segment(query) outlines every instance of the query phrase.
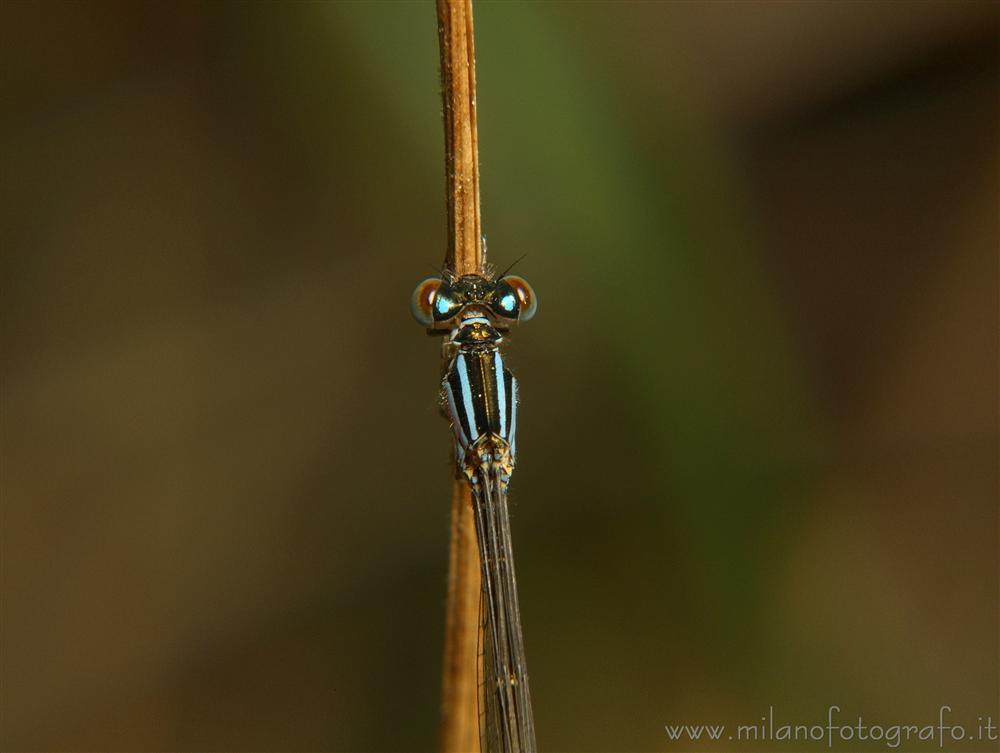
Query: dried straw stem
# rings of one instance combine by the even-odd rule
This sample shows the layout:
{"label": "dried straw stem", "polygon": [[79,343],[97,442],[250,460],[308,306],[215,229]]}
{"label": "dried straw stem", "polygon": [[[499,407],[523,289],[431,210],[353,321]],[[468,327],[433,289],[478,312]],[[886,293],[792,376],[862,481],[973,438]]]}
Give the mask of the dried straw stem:
{"label": "dried straw stem", "polygon": [[[437,0],[437,7],[445,133],[445,154],[448,239],[445,267],[459,274],[482,274],[485,264],[481,240],[478,151],[475,91],[475,62],[471,0]],[[447,608],[442,693],[441,746],[443,753],[479,753],[478,713],[478,664],[480,581],[480,566],[470,491],[464,479],[456,479],[453,485]]]}

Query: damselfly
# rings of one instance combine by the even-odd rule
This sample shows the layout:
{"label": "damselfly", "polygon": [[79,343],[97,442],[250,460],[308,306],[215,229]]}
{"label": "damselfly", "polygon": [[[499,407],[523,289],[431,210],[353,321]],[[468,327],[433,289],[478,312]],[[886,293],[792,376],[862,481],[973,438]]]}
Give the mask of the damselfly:
{"label": "damselfly", "polygon": [[532,710],[523,644],[509,522],[507,492],[516,457],[517,381],[505,367],[498,347],[512,323],[532,318],[538,304],[533,290],[523,278],[514,275],[488,276],[472,275],[456,276],[447,272],[440,278],[431,278],[420,283],[412,295],[412,315],[432,333],[448,335],[444,345],[447,365],[442,383],[443,404],[455,434],[455,458],[458,472],[467,479],[472,491],[482,577],[481,607],[483,652],[481,700],[484,712],[480,732],[483,753],[536,753]]}

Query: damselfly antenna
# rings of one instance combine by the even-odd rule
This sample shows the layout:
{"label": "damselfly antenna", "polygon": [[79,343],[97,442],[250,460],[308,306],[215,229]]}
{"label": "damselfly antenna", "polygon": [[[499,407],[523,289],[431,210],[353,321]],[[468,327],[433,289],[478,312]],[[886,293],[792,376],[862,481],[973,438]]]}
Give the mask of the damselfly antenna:
{"label": "damselfly antenna", "polygon": [[517,259],[503,272],[497,276],[497,279],[503,278],[519,263],[529,254],[526,252]]}

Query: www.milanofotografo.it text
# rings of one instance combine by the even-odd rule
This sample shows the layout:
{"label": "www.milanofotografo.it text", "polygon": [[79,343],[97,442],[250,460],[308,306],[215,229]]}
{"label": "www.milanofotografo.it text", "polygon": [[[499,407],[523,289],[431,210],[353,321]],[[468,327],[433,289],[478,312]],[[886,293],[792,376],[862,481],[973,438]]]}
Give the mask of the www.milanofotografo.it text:
{"label": "www.milanofotografo.it text", "polygon": [[808,724],[786,722],[776,718],[773,705],[756,723],[731,726],[723,724],[667,724],[663,726],[669,741],[687,743],[729,741],[748,744],[766,742],[787,743],[810,743],[832,749],[864,742],[880,742],[892,750],[912,742],[923,746],[934,745],[940,748],[998,742],[998,730],[994,714],[977,716],[974,723],[962,723],[956,720],[951,706],[943,705],[939,707],[936,720],[919,723],[869,723],[860,715],[850,718],[842,715],[841,706],[832,705],[827,708],[826,718],[823,722]]}

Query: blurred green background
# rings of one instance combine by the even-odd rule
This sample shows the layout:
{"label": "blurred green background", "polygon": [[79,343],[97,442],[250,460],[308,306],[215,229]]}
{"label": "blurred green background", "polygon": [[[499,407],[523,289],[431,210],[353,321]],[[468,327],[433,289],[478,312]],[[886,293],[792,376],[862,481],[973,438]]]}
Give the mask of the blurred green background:
{"label": "blurred green background", "polygon": [[[752,723],[769,709],[791,723],[820,723],[832,703],[869,722],[930,724],[943,704],[964,724],[998,711],[998,22],[995,3],[476,3],[483,213],[491,260],[501,267],[528,253],[517,269],[537,287],[540,313],[512,336],[507,354],[522,387],[513,523],[539,741],[543,751],[806,750],[806,746],[671,744],[664,724]],[[446,234],[435,8],[429,3],[3,3],[2,283],[3,287],[2,740],[5,750],[431,750],[437,743],[450,480],[450,435],[436,408],[439,348],[408,317],[409,292],[441,262]]]}

